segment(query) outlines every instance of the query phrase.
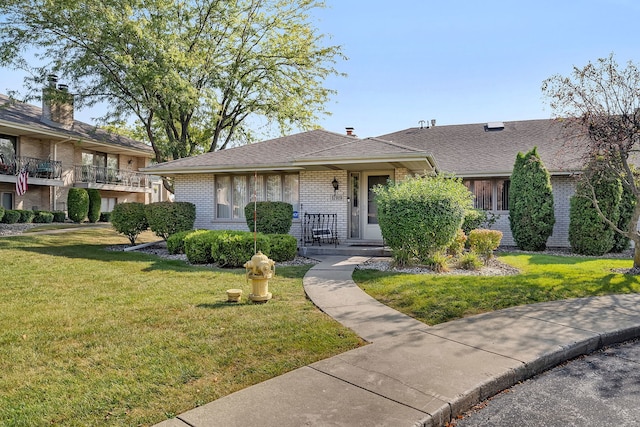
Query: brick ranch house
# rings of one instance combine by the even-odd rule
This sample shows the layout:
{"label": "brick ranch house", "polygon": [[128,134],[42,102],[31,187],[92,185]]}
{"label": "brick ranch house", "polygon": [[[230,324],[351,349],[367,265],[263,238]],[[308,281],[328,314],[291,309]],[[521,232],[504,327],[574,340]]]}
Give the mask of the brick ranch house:
{"label": "brick ranch house", "polygon": [[509,177],[518,152],[526,152],[536,146],[552,178],[556,216],[554,231],[548,242],[549,246],[568,247],[569,201],[574,192],[574,179],[571,174],[580,168],[579,156],[564,143],[562,124],[553,120],[520,121],[412,128],[373,138],[357,138],[349,127],[346,136],[320,129],[147,167],[143,171],[174,178],[175,200],[194,203],[196,207],[196,229],[247,229],[244,206],[251,201],[254,193],[254,176],[257,175],[257,200],[285,201],[294,205],[294,219],[291,233],[306,243],[313,243],[306,223],[314,217],[305,214],[329,215],[332,221],[321,228],[330,228],[342,243],[358,243],[381,242],[381,235],[371,188],[388,180],[401,180],[408,175],[441,172],[458,175],[474,194],[476,206],[500,216],[493,228],[503,231],[503,245],[513,245],[508,218]]}
{"label": "brick ranch house", "polygon": [[[54,91],[66,97],[67,102],[43,101],[43,108],[20,102],[0,94],[0,204],[7,209],[67,210],[66,204],[68,191],[70,187],[94,188],[99,190],[102,198],[102,212],[110,212],[116,203],[129,202],[148,203],[161,200],[167,196],[159,180],[139,172],[139,169],[149,165],[154,153],[150,146],[138,141],[101,130],[91,125],[73,119],[73,99],[64,85],[57,85],[55,79],[51,79],[46,90]],[[24,168],[28,173],[28,191],[20,197],[15,190],[16,174]]]}

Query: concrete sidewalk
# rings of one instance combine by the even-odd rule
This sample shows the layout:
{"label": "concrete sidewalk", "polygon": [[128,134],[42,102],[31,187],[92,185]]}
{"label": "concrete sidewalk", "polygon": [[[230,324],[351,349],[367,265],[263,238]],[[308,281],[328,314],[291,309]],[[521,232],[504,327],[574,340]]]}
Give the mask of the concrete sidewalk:
{"label": "concrete sidewalk", "polygon": [[163,427],[214,426],[441,426],[475,404],[520,381],[574,357],[591,352],[601,347],[640,336],[640,295],[608,296],[543,303],[507,309],[429,327],[372,300],[352,282],[351,273],[362,258],[325,257],[304,278],[305,291],[318,307],[358,333],[371,344],[293,371],[227,396],[159,424]]}

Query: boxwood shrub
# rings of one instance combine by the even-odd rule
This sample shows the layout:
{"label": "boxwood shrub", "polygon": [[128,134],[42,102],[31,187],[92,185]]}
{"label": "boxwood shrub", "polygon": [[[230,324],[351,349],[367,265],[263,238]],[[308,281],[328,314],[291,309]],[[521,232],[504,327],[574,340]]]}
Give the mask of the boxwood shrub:
{"label": "boxwood shrub", "polygon": [[186,230],[188,231],[183,231],[175,233],[169,236],[166,241],[167,243],[167,249],[170,254],[185,254],[184,243],[185,237],[195,231],[193,230]]}
{"label": "boxwood shrub", "polygon": [[1,205],[0,208],[0,221],[1,221],[4,215],[5,211],[5,210]]}
{"label": "boxwood shrub", "polygon": [[54,218],[54,214],[52,212],[46,211],[35,211],[35,214],[33,220],[34,223],[52,223]]}
{"label": "boxwood shrub", "polygon": [[150,229],[158,236],[165,240],[171,235],[181,231],[192,230],[194,225],[196,213],[195,205],[188,202],[156,202],[146,206],[146,213]]}
{"label": "boxwood shrub", "polygon": [[19,219],[18,220],[19,223],[32,223],[35,215],[35,212],[31,210],[16,210],[20,215]]}
{"label": "boxwood shrub", "polygon": [[184,251],[190,263],[195,264],[206,264],[214,262],[212,254],[212,247],[221,231],[215,230],[197,230],[189,233],[184,238]]}
{"label": "boxwood shrub", "polygon": [[270,242],[270,248],[269,257],[277,262],[281,262],[293,260],[295,258],[297,251],[297,240],[294,236],[287,234],[272,234],[268,235]]}
{"label": "boxwood shrub", "polygon": [[[217,256],[216,261],[219,266],[232,268],[241,267],[254,256],[254,233],[250,232],[234,232],[232,233],[225,233],[218,236]],[[262,233],[257,233],[256,237],[256,250],[268,256],[271,248],[269,236]]]}
{"label": "boxwood shrub", "polygon": [[[266,234],[287,234],[291,228],[293,215],[293,207],[290,203],[275,201],[263,201],[255,203],[256,221],[257,231]],[[245,217],[250,231],[254,232],[254,203],[250,203],[245,206]]]}
{"label": "boxwood shrub", "polygon": [[14,224],[18,222],[20,218],[20,212],[19,212],[15,210],[6,210],[3,216],[2,221],[3,223],[10,224]]}
{"label": "boxwood shrub", "polygon": [[63,211],[53,211],[53,222],[61,223],[65,222],[66,218],[66,213]]}

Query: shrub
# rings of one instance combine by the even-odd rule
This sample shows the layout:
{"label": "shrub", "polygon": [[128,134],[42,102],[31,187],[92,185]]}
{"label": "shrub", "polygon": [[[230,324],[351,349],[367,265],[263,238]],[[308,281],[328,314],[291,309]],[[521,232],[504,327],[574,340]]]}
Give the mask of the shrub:
{"label": "shrub", "polygon": [[183,231],[192,230],[195,222],[196,212],[195,205],[188,202],[158,202],[147,205],[146,209],[146,213],[150,229],[159,237],[165,240],[171,235]]}
{"label": "shrub", "polygon": [[66,213],[63,211],[53,211],[53,222],[61,223],[66,221]]}
{"label": "shrub", "polygon": [[131,203],[122,203],[115,206],[112,212],[111,221],[112,225],[116,231],[128,237],[132,245],[134,245],[136,239],[139,234],[147,229],[148,225],[145,213],[145,205],[137,202],[133,202]]}
{"label": "shrub", "polygon": [[[628,229],[633,213],[637,201],[631,190],[630,190],[624,185],[619,206],[619,217],[617,227],[621,230],[625,231]],[[630,247],[630,239],[627,237],[619,233],[614,233],[614,243],[611,252],[621,253]]]}
{"label": "shrub", "polygon": [[587,171],[581,178],[576,187],[576,192],[570,200],[569,242],[573,252],[584,255],[602,255],[613,249],[615,232],[605,221],[600,218],[591,198],[594,193],[600,210],[612,223],[617,223],[619,218],[619,207],[622,195],[622,186],[620,180],[615,176],[596,169],[595,171]]}
{"label": "shrub", "polygon": [[479,228],[487,221],[488,216],[486,211],[482,209],[478,209],[474,208],[466,211],[463,223],[461,228],[467,236],[471,230]]}
{"label": "shrub", "polygon": [[101,212],[99,221],[102,222],[110,222],[111,220],[111,212]]}
{"label": "shrub", "polygon": [[268,256],[276,262],[281,262],[293,260],[295,258],[297,251],[297,240],[294,236],[287,234],[273,234],[268,236],[269,238],[271,247]]}
{"label": "shrub", "polygon": [[76,223],[81,223],[87,216],[89,209],[89,197],[86,189],[73,187],[68,189],[67,205],[69,218]]}
{"label": "shrub", "polygon": [[100,192],[96,189],[88,189],[87,191],[89,199],[89,207],[87,217],[90,223],[96,223],[100,219],[101,201],[101,197]]}
{"label": "shrub", "polygon": [[[256,226],[259,232],[266,234],[287,234],[291,228],[293,215],[293,207],[290,203],[275,201],[263,201],[255,203],[256,221]],[[244,207],[245,216],[250,232],[254,232],[254,203],[249,203]]]}
{"label": "shrub", "polygon": [[440,252],[436,252],[429,257],[426,261],[426,265],[432,270],[437,273],[441,273],[449,271],[448,264],[448,257],[444,253]]}
{"label": "shrub", "polygon": [[457,230],[461,227],[465,214],[472,206],[472,195],[459,179],[445,176],[435,177],[411,177],[398,183],[375,187],[376,201],[378,208],[378,218],[383,238],[392,250],[395,263],[402,265],[416,259],[420,262],[426,262],[439,252],[444,252],[450,243],[456,238]]}
{"label": "shrub", "polygon": [[458,229],[456,236],[447,249],[447,254],[454,256],[459,256],[463,252],[465,245],[466,240],[467,242],[467,237],[462,229]]}
{"label": "shrub", "polygon": [[18,222],[21,223],[32,223],[35,215],[35,212],[31,210],[16,210],[20,215]]}
{"label": "shrub", "polygon": [[[249,261],[254,254],[254,234],[251,232],[222,233],[219,237],[216,262],[222,267],[229,267],[231,268],[242,267],[245,262]],[[268,236],[262,233],[257,233],[256,238],[256,251],[261,251],[265,254],[270,254],[270,240]]]}
{"label": "shrub", "polygon": [[167,243],[167,249],[170,254],[181,254],[185,253],[184,244],[184,239],[191,233],[195,230],[186,230],[188,231],[183,231],[175,233],[168,237],[166,241]]}
{"label": "shrub", "polygon": [[470,248],[474,252],[480,255],[486,259],[489,259],[493,257],[493,252],[500,244],[503,233],[497,230],[481,229],[471,230],[468,239]]}
{"label": "shrub", "polygon": [[20,214],[21,213],[16,210],[6,210],[3,216],[2,221],[3,223],[10,224],[14,224],[18,222],[20,218]]}
{"label": "shrub", "polygon": [[219,236],[224,231],[212,230],[198,230],[189,232],[184,238],[184,251],[190,263],[195,264],[206,264],[214,262],[212,251],[213,246]]}
{"label": "shrub", "polygon": [[537,152],[537,148],[535,147],[526,154],[518,153],[512,172],[509,194],[510,226],[516,245],[523,250],[541,251],[545,249],[547,240],[552,233],[555,222],[553,196],[549,173],[543,164]]}
{"label": "shrub", "polygon": [[1,221],[4,215],[5,211],[5,210],[1,205],[0,208],[0,221]]}
{"label": "shrub", "polygon": [[475,252],[470,251],[463,254],[459,259],[458,264],[460,268],[467,270],[479,270],[483,265],[483,263]]}
{"label": "shrub", "polygon": [[45,211],[36,211],[33,220],[34,223],[49,223],[53,222],[54,216],[55,215],[51,212]]}

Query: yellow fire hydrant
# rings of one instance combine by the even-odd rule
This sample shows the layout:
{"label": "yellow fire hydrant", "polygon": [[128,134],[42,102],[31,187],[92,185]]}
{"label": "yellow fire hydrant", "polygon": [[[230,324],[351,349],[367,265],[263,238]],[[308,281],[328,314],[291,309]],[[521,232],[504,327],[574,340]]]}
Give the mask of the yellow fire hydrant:
{"label": "yellow fire hydrant", "polygon": [[254,302],[266,302],[272,298],[272,294],[268,290],[268,281],[275,273],[275,262],[269,258],[260,251],[259,251],[250,260],[244,264],[246,271],[247,280],[251,279],[252,285],[252,291],[248,298]]}

